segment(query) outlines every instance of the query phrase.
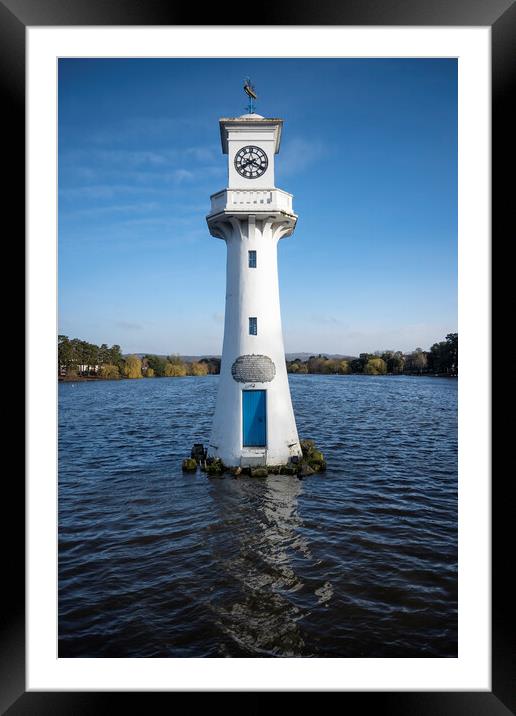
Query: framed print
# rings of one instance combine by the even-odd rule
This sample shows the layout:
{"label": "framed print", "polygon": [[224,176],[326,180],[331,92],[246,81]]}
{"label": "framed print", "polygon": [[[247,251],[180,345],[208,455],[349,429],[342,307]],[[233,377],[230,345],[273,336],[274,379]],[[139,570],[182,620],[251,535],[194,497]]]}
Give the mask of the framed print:
{"label": "framed print", "polygon": [[[321,3],[317,9],[286,3],[262,10],[260,19],[246,8],[235,23],[209,9],[199,25],[190,11],[157,2],[48,2],[0,0],[0,66],[12,157],[7,206],[26,212],[28,337],[27,368],[27,476],[25,502],[21,483],[8,482],[9,503],[17,517],[8,534],[9,606],[4,617],[1,665],[3,711],[10,713],[92,713],[128,698],[170,699],[175,691],[337,691],[348,708],[368,706],[392,714],[516,714],[516,674],[511,629],[514,625],[507,567],[510,521],[503,512],[510,503],[511,481],[490,479],[490,211],[494,236],[504,230],[510,188],[502,179],[508,160],[504,145],[515,116],[508,105],[516,12],[510,1],[470,6],[416,2],[402,10],[397,3]],[[245,638],[260,631],[259,612],[269,621],[272,613],[257,605],[242,614],[239,649],[204,652],[199,646],[211,627],[204,625],[195,650],[185,636],[184,648],[166,658],[160,649],[124,650],[123,633],[130,641],[135,631],[119,631],[113,648],[105,650],[87,636],[93,620],[82,622],[68,642],[57,607],[59,580],[56,547],[58,526],[56,436],[57,177],[72,171],[93,172],[58,126],[58,112],[86,116],[84,100],[92,86],[78,87],[80,62],[97,62],[97,78],[110,73],[111,62],[126,62],[146,79],[150,62],[182,62],[180,75],[213,97],[217,72],[202,86],[202,69],[224,61],[222,76],[242,56],[264,61],[349,60],[449,61],[457,71],[459,331],[462,360],[459,380],[458,471],[458,633],[433,652],[432,634],[439,632],[438,620],[428,629],[426,651],[396,650],[396,635],[389,633],[382,650],[339,652],[328,640],[324,649],[303,652],[300,633],[293,628],[291,650],[268,651],[268,640],[255,639],[264,652],[245,650]],[[266,391],[278,368],[267,355],[234,355],[229,385],[243,391],[243,443],[253,455],[269,442],[274,410],[273,396]],[[274,144],[290,127],[262,128],[253,103],[253,84],[245,80],[252,122],[232,156],[235,126],[222,127],[222,148],[228,152],[230,182],[254,182],[256,201],[267,201],[268,177],[274,165]],[[136,143],[99,148],[96,157],[110,165],[110,191],[126,182],[114,164],[129,146],[132,166],[154,212],[156,187],[139,174],[142,160],[159,166],[164,154],[143,155]],[[283,513],[266,512],[268,524],[279,531],[295,528],[296,495],[279,496]],[[218,188],[213,156],[199,150],[189,152],[199,176],[213,176],[213,192]],[[266,259],[259,244],[253,245],[245,254],[245,270],[254,279]],[[265,320],[249,309],[247,340],[259,340],[274,311]],[[286,155],[294,167],[307,162],[319,146],[316,141],[296,145],[296,156]],[[331,602],[331,580],[315,584],[319,608]],[[87,590],[88,555],[74,573],[67,573],[68,584],[78,579]],[[187,566],[182,583],[175,583],[189,625]],[[177,153],[191,129],[173,122],[165,131],[177,135]],[[64,612],[80,617],[79,592],[73,592]],[[166,175],[173,188],[189,181],[187,166],[183,175]],[[338,102],[330,94],[320,113],[338,113]],[[233,499],[225,495],[217,507],[229,519]],[[138,322],[123,316],[119,326],[130,335]],[[96,540],[86,529],[70,549],[81,552],[81,541]],[[122,69],[111,77],[112,88],[130,76]],[[235,577],[235,557],[224,556],[224,567]],[[93,246],[73,259],[80,264],[99,249]],[[66,108],[57,102],[65,87],[70,100]],[[99,515],[115,509],[107,496]],[[229,616],[221,609],[215,619],[224,625]],[[143,632],[150,616],[135,617]],[[63,146],[68,149],[68,166],[61,162]],[[424,127],[430,133],[439,108]],[[117,142],[129,125],[116,127]],[[77,500],[89,496],[76,484]],[[277,594],[289,581],[283,572]],[[71,407],[79,400],[78,391],[69,397]],[[210,232],[225,232],[211,220]],[[208,588],[214,592],[222,587],[216,579]],[[133,199],[115,209],[126,212]],[[492,204],[489,197],[492,152]],[[212,194],[212,209],[221,198]],[[144,264],[136,261],[134,277]],[[73,186],[66,197],[74,202]],[[312,72],[313,83],[322,75]]]}

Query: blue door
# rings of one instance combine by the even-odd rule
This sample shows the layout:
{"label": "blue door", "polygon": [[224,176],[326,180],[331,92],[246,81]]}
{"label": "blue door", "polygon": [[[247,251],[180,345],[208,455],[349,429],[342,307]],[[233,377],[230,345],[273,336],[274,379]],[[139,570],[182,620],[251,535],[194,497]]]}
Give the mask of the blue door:
{"label": "blue door", "polygon": [[242,395],[243,435],[243,446],[266,446],[266,403],[265,390],[243,390]]}

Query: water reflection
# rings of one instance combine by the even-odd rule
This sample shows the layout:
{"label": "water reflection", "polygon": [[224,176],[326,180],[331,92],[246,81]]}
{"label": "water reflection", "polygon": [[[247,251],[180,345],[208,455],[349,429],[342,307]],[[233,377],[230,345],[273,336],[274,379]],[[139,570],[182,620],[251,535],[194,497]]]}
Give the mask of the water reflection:
{"label": "water reflection", "polygon": [[211,605],[219,628],[229,640],[229,644],[222,647],[221,652],[234,655],[233,644],[250,655],[296,656],[300,654],[305,646],[298,623],[303,616],[303,610],[292,602],[291,595],[305,587],[292,562],[312,559],[307,541],[299,532],[302,523],[298,510],[298,500],[304,485],[297,477],[271,475],[264,479],[246,477],[212,481],[212,497],[222,523],[232,542],[232,549],[225,552],[220,562],[226,589],[225,594],[212,598]]}

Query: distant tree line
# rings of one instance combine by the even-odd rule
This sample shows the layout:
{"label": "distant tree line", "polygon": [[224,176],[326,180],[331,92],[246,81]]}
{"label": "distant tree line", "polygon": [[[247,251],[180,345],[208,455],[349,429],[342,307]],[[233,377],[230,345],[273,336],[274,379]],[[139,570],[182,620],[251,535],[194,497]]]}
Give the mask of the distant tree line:
{"label": "distant tree line", "polygon": [[330,358],[321,354],[317,356],[311,356],[305,361],[298,358],[286,361],[288,373],[307,374],[364,374],[368,375],[403,374],[420,375],[424,374],[458,376],[458,333],[451,333],[446,336],[445,340],[434,344],[427,352],[418,347],[410,353],[404,353],[400,351],[378,351],[374,353],[361,353],[358,358]]}
{"label": "distant tree line", "polygon": [[58,335],[58,371],[61,376],[93,376],[97,374],[104,368],[114,368],[118,370],[124,360],[119,345],[114,345],[109,348],[106,343],[99,346],[77,338],[70,339],[66,336]]}
{"label": "distant tree line", "polygon": [[[150,354],[141,357],[137,355],[123,356],[119,344],[108,347],[106,343],[99,346],[76,338],[71,339],[61,334],[58,338],[58,375],[63,378],[87,377],[108,379],[201,376],[220,373],[220,358],[202,358],[198,361],[186,361],[176,353],[167,357]],[[458,333],[447,334],[444,341],[435,344],[427,351],[417,348],[409,354],[398,351],[378,351],[374,353],[361,353],[358,358],[330,358],[322,354],[311,356],[306,360],[298,358],[286,361],[287,371],[294,374],[355,374],[378,375],[423,374],[456,376],[458,372]]]}
{"label": "distant tree line", "polygon": [[58,375],[62,378],[97,378],[101,379],[169,377],[194,376],[202,376],[220,372],[220,358],[203,358],[198,361],[189,362],[184,360],[177,354],[166,357],[154,355],[146,355],[142,357],[135,355],[123,356],[119,345],[114,345],[109,348],[105,343],[100,346],[75,338],[70,340],[67,336],[59,335],[58,340]]}
{"label": "distant tree line", "polygon": [[154,355],[146,355],[142,361],[142,371],[148,378],[150,370],[151,377],[179,377],[189,375],[198,376],[202,376],[210,374],[218,374],[220,371],[220,358],[202,358],[198,361],[190,362],[186,361],[176,354],[165,357]]}

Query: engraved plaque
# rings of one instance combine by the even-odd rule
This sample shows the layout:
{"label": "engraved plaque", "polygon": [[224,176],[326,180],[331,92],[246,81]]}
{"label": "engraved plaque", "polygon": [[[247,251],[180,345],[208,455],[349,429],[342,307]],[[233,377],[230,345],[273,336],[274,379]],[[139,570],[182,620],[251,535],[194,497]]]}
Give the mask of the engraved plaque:
{"label": "engraved plaque", "polygon": [[231,369],[232,375],[235,381],[244,383],[257,382],[271,382],[275,376],[276,371],[274,362],[268,356],[251,354],[253,355],[244,355],[237,358],[233,364]]}

